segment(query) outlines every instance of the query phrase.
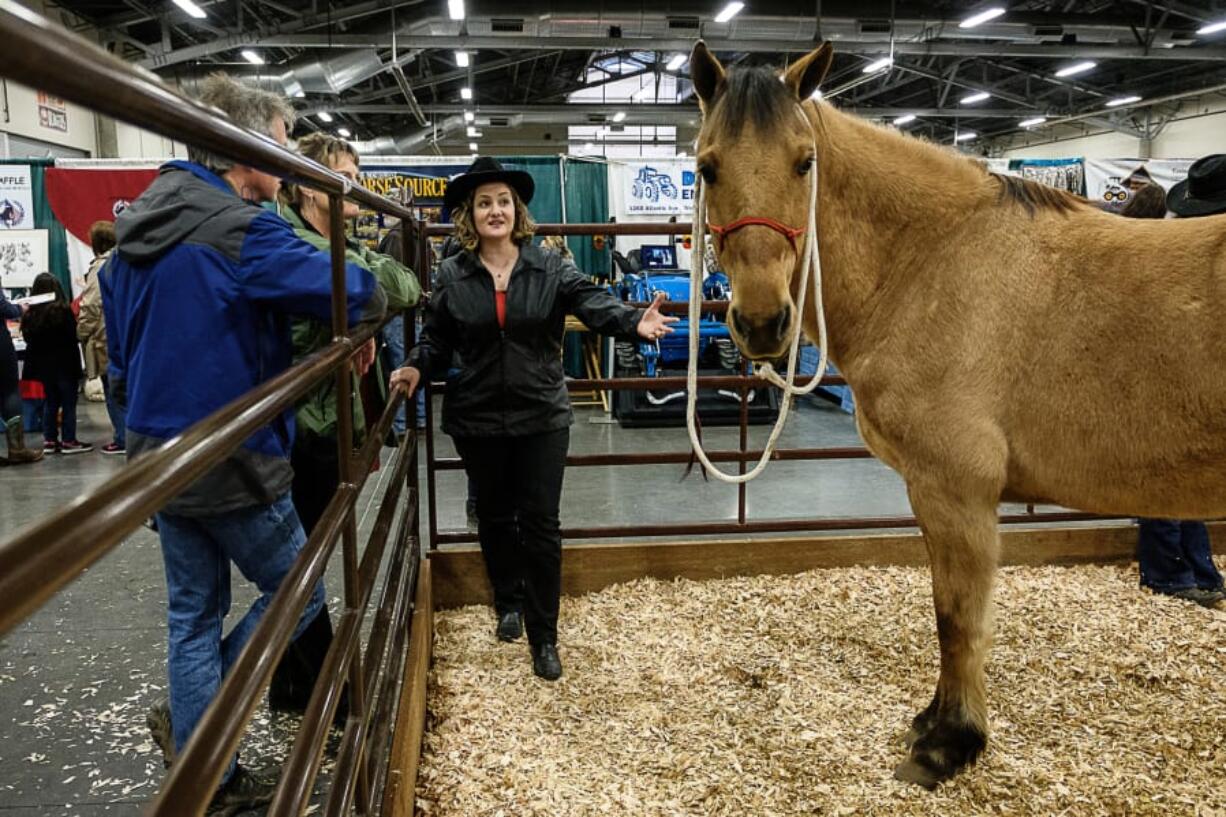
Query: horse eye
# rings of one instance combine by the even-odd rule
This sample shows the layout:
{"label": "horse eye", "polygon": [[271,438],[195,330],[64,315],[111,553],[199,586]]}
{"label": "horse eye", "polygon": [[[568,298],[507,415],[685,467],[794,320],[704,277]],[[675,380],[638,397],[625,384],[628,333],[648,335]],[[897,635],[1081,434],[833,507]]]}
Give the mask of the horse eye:
{"label": "horse eye", "polygon": [[812,167],[814,163],[814,159],[810,157],[802,161],[798,166],[797,171],[799,175],[806,175]]}
{"label": "horse eye", "polygon": [[714,184],[716,181],[716,172],[710,165],[701,165],[699,170],[704,180],[707,184]]}

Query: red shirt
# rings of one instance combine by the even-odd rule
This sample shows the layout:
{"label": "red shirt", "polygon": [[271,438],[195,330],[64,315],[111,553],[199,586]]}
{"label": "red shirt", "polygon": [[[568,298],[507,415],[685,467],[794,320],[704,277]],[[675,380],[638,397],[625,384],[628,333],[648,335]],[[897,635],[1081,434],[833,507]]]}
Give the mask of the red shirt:
{"label": "red shirt", "polygon": [[506,310],[506,291],[495,291],[495,297],[496,315],[500,328],[505,328]]}

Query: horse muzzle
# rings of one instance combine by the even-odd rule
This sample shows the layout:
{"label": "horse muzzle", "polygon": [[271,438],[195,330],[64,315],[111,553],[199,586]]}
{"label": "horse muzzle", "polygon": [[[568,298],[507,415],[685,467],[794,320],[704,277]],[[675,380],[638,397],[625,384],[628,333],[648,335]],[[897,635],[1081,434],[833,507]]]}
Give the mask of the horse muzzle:
{"label": "horse muzzle", "polygon": [[734,341],[746,357],[754,361],[775,360],[785,355],[788,349],[792,331],[793,310],[790,304],[785,304],[776,313],[763,316],[750,316],[733,306],[729,306],[727,322]]}

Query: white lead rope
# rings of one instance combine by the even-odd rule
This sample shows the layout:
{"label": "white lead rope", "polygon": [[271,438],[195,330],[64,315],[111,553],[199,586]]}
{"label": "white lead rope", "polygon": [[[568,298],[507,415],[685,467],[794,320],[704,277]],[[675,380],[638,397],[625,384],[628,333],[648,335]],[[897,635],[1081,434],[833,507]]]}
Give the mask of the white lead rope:
{"label": "white lead rope", "polygon": [[[705,255],[706,221],[705,186],[700,182],[694,219],[695,247],[691,257],[691,281],[689,305],[689,357],[687,371],[687,427],[694,452],[708,473],[723,482],[737,484],[750,481],[762,473],[773,454],[789,413],[792,397],[811,393],[819,384],[827,366],[828,354],[827,330],[823,305],[820,254],[817,244],[816,216],[817,212],[817,174],[816,149],[814,144],[815,161],[810,174],[810,196],[804,255],[800,270],[801,278],[796,320],[792,338],[786,380],[779,377],[770,364],[754,365],[758,372],[771,383],[784,390],[778,417],[759,461],[752,470],[744,474],[726,474],[710,461],[698,436],[696,422],[699,332],[700,313]],[[808,280],[814,281],[814,309],[819,331],[820,359],[812,382],[802,389],[794,386]],[[805,117],[806,126],[812,126]]]}

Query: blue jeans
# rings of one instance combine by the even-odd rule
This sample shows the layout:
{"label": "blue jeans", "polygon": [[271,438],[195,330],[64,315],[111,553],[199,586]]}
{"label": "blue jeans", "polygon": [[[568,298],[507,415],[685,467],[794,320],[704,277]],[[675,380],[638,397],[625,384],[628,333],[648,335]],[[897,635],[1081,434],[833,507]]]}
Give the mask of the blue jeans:
{"label": "blue jeans", "polygon": [[[78,377],[53,377],[43,381],[44,390],[46,395],[43,410],[43,429],[44,439],[50,442],[69,442],[76,441],[76,410],[80,381]],[[62,427],[57,429],[57,417],[62,412]]]}
{"label": "blue jeans", "polygon": [[[171,715],[176,751],[181,751],[203,715],[306,541],[288,491],[270,505],[258,505],[209,517],[188,517],[158,512],[157,517],[168,590],[168,667]],[[231,561],[262,593],[223,639],[223,622],[231,606],[230,569]],[[321,609],[325,601],[323,581],[318,582],[292,636],[296,638]],[[232,759],[222,782],[229,780],[238,756]]]}
{"label": "blue jeans", "polygon": [[1223,578],[1213,563],[1208,532],[1204,522],[1155,519],[1140,519],[1137,552],[1141,584],[1161,593],[1169,593],[1192,588],[1217,589],[1223,586]]}
{"label": "blue jeans", "polygon": [[112,442],[120,448],[126,448],[126,419],[123,407],[118,404],[112,392],[108,377],[102,376],[102,381],[108,415],[113,428],[113,438]]}

